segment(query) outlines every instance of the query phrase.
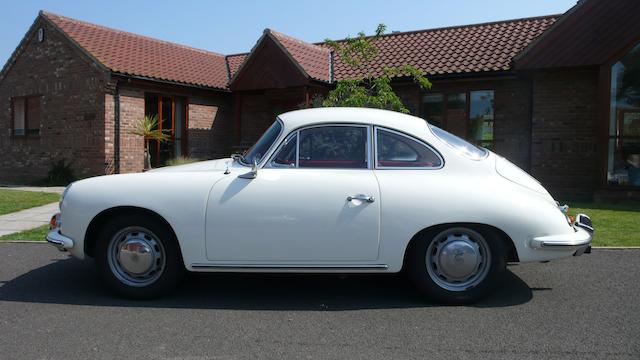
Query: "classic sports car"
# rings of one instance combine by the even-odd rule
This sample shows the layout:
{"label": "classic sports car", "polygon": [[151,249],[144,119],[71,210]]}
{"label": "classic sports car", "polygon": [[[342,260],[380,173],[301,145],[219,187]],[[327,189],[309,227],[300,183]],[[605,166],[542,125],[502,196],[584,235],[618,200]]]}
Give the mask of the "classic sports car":
{"label": "classic sports car", "polygon": [[139,299],[162,295],[177,286],[185,270],[201,272],[288,272],[395,273],[405,269],[419,291],[438,302],[465,303],[479,299],[498,283],[507,262],[545,261],[589,252],[593,230],[590,219],[584,214],[570,220],[541,184],[507,160],[483,148],[479,148],[416,117],[388,111],[357,108],[321,108],[282,113],[250,150],[230,158],[162,168],[144,173],[101,176],[74,182],[65,189],[60,202],[61,213],[54,216],[47,241],[81,259],[93,257],[103,278],[118,294]]}

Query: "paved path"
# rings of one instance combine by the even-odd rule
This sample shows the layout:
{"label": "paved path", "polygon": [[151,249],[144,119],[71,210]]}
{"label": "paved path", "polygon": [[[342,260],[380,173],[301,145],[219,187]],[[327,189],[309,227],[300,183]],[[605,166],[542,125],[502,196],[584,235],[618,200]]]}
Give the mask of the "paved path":
{"label": "paved path", "polygon": [[45,244],[4,244],[0,245],[0,355],[1,359],[191,359],[474,359],[640,359],[640,250],[594,250],[592,254],[550,262],[512,266],[498,292],[474,306],[453,307],[430,304],[419,298],[400,276],[364,276],[296,275],[218,274],[191,276],[176,295],[153,301],[132,301],[115,298],[102,286],[92,262],[79,262]]}
{"label": "paved path", "polygon": [[15,185],[0,185],[0,189],[20,190],[22,191],[43,192],[62,193],[65,187],[56,186],[48,187],[23,186]]}
{"label": "paved path", "polygon": [[54,202],[49,204],[37,207],[31,208],[8,214],[0,215],[0,236],[31,229],[43,225],[48,224],[52,215],[59,211],[58,202]]}

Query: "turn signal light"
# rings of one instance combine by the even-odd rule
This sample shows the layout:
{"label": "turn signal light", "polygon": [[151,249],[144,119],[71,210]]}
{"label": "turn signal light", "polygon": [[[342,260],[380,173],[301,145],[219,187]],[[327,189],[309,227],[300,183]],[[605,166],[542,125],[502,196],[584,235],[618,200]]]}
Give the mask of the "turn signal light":
{"label": "turn signal light", "polygon": [[60,227],[60,214],[58,213],[51,217],[49,225],[49,230],[52,230]]}

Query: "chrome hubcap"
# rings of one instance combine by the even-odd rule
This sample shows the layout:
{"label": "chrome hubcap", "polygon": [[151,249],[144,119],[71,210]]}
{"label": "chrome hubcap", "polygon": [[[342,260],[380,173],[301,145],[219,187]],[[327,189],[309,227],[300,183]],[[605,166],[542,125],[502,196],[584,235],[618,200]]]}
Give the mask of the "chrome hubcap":
{"label": "chrome hubcap", "polygon": [[436,236],[427,248],[426,261],[428,274],[437,285],[449,291],[463,291],[478,285],[486,276],[489,270],[490,258],[489,248],[484,237],[472,230],[464,228],[452,228],[444,231]]}
{"label": "chrome hubcap", "polygon": [[129,227],[120,231],[113,236],[109,244],[108,253],[108,260],[111,271],[120,281],[128,285],[140,287],[149,285],[156,281],[161,275],[165,265],[164,249],[162,244],[154,234],[147,229],[139,227]]}

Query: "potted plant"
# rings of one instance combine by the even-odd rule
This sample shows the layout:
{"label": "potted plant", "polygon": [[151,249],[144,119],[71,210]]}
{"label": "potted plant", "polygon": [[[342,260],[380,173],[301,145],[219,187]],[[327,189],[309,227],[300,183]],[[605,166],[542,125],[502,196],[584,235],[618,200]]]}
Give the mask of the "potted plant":
{"label": "potted plant", "polygon": [[144,157],[144,170],[148,170],[151,169],[151,160],[149,150],[149,140],[155,140],[159,142],[163,142],[170,141],[170,130],[158,129],[158,119],[157,115],[146,115],[135,124],[134,128],[131,132],[132,134],[142,136],[144,139],[145,144]]}

